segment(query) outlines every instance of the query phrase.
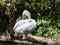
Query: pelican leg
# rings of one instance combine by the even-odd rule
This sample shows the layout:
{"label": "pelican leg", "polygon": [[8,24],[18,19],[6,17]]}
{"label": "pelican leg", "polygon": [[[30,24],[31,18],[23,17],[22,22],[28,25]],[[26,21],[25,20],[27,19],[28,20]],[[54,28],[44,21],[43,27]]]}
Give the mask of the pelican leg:
{"label": "pelican leg", "polygon": [[14,36],[17,37],[18,36],[16,32],[15,32]]}
{"label": "pelican leg", "polygon": [[25,36],[27,35],[23,33],[23,35],[22,39],[24,40],[28,37]]}

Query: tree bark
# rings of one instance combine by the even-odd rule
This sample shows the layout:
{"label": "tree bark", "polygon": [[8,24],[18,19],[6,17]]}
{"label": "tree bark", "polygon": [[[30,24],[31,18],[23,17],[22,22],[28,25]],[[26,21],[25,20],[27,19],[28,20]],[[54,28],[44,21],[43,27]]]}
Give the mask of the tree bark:
{"label": "tree bark", "polygon": [[7,6],[9,9],[9,20],[10,32],[11,38],[13,36],[13,32],[14,20],[14,16],[13,7],[11,3],[8,3]]}

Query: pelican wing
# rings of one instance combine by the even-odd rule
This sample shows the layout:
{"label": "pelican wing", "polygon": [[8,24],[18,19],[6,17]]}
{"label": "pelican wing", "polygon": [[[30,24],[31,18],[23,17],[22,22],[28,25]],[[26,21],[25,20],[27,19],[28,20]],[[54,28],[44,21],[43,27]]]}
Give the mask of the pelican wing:
{"label": "pelican wing", "polygon": [[27,31],[31,32],[32,31],[36,28],[36,24],[35,20],[31,20],[31,21],[24,24],[23,24],[15,29],[15,32],[22,33],[26,33]]}
{"label": "pelican wing", "polygon": [[13,29],[14,30],[18,27],[30,21],[31,20],[22,20],[18,21],[15,25]]}

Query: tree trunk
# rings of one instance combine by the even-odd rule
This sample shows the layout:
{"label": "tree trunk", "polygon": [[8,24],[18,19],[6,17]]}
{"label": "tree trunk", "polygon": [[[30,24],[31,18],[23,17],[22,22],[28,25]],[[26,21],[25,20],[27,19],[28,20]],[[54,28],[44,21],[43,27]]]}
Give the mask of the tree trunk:
{"label": "tree trunk", "polygon": [[13,15],[14,11],[13,13],[13,7],[11,3],[8,3],[7,5],[9,9],[9,20],[10,32],[11,38],[13,36],[13,32],[14,20],[14,13]]}

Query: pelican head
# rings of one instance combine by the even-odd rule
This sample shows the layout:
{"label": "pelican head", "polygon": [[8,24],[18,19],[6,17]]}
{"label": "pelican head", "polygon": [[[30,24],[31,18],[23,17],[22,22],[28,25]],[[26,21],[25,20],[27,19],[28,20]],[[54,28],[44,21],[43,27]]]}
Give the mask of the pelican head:
{"label": "pelican head", "polygon": [[24,10],[22,14],[22,19],[31,19],[31,14],[28,10]]}

